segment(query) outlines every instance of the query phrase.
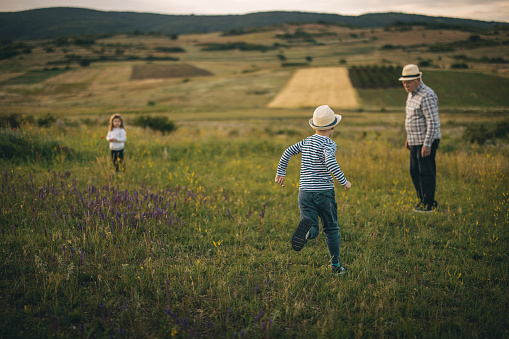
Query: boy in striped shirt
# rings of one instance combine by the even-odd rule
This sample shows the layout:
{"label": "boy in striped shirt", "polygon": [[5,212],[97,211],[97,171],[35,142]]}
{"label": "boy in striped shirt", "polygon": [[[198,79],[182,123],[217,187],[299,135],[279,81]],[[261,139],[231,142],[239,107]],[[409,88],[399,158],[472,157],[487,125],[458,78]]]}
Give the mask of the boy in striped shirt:
{"label": "boy in striped shirt", "polygon": [[337,220],[337,205],[335,200],[334,181],[333,176],[348,191],[352,184],[346,179],[337,162],[335,156],[337,146],[331,138],[335,127],[341,121],[341,116],[335,114],[328,105],[322,105],[317,108],[309,122],[310,126],[315,130],[315,134],[287,148],[279,161],[275,182],[284,187],[287,166],[292,156],[302,153],[298,200],[301,216],[301,220],[292,238],[291,243],[294,250],[299,251],[303,248],[308,239],[315,239],[319,233],[318,217],[322,220],[323,231],[326,236],[326,241],[330,256],[333,273],[342,274],[346,272],[346,268],[340,264],[340,247],[341,237]]}

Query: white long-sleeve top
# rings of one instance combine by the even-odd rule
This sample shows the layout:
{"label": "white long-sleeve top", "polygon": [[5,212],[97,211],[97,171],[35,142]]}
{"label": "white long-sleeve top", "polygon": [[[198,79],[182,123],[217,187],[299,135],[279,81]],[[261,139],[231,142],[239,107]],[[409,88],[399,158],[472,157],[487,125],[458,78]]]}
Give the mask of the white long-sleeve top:
{"label": "white long-sleeve top", "polygon": [[[113,128],[113,129],[109,131],[107,135],[106,140],[109,141],[109,145],[111,150],[119,151],[124,149],[124,144],[126,140],[126,134],[125,129],[121,128]],[[117,141],[111,141],[109,140],[113,138],[117,139]]]}

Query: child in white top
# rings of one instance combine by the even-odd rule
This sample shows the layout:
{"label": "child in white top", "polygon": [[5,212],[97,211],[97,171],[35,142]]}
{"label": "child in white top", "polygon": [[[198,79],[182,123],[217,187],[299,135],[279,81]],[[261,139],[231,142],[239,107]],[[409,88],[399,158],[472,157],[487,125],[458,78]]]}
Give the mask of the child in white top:
{"label": "child in white top", "polygon": [[119,168],[124,169],[123,162],[124,155],[123,154],[124,148],[124,144],[126,140],[126,133],[124,127],[124,122],[122,116],[119,114],[114,114],[110,117],[109,130],[106,139],[109,143],[113,163],[117,172],[119,171]]}

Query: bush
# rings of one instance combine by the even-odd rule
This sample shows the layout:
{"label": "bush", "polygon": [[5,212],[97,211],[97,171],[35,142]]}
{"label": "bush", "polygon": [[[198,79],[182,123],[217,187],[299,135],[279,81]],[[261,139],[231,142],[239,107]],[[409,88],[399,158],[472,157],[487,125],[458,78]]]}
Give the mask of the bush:
{"label": "bush", "polygon": [[451,69],[467,69],[470,67],[465,63],[455,63],[450,66]]}
{"label": "bush", "polygon": [[48,113],[46,116],[38,118],[37,121],[37,125],[40,127],[50,127],[56,122],[56,118],[50,114]]}
{"label": "bush", "polygon": [[477,125],[471,125],[467,127],[463,133],[463,139],[468,141],[472,143],[476,142],[481,145],[489,141],[494,141],[497,139],[509,139],[509,120],[498,124],[487,125],[483,124]]}
{"label": "bush", "polygon": [[23,123],[33,123],[34,120],[33,117],[25,117],[15,113],[5,117],[0,117],[0,127],[5,128],[17,129],[20,128]]}
{"label": "bush", "polygon": [[182,53],[186,52],[185,49],[184,49],[180,47],[157,47],[156,46],[155,51],[163,53]]}
{"label": "bush", "polygon": [[160,131],[164,134],[173,132],[178,128],[173,121],[168,120],[168,118],[163,116],[158,117],[146,116],[138,116],[133,121],[133,125],[145,128],[149,128],[155,131]]}
{"label": "bush", "polygon": [[67,158],[70,154],[74,160],[76,152],[68,147],[59,142],[48,137],[44,137],[37,133],[33,133],[29,135],[9,128],[0,128],[0,158],[4,159],[24,161],[50,161],[60,154],[65,154]]}

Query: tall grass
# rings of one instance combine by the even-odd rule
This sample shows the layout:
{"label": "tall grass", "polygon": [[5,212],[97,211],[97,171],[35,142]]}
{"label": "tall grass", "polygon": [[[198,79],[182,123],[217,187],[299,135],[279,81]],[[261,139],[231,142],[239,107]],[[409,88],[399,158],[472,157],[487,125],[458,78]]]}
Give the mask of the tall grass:
{"label": "tall grass", "polygon": [[[292,251],[289,240],[299,219],[297,202],[299,158],[291,160],[285,189],[273,183],[277,162],[284,149],[310,132],[306,129],[274,135],[272,126],[247,126],[241,135],[237,129],[209,131],[195,127],[182,127],[173,135],[156,134],[129,127],[125,171],[115,175],[105,142],[97,129],[32,129],[29,133],[39,133],[87,155],[80,160],[59,157],[45,163],[33,162],[17,163],[1,158],[0,273],[0,334],[6,337],[312,337],[506,337],[509,325],[504,313],[508,306],[508,183],[509,157],[507,146],[456,146],[454,151],[438,152],[438,212],[427,216],[410,212],[416,203],[408,172],[408,152],[402,148],[403,137],[391,132],[348,129],[347,118],[334,138],[338,145],[337,160],[353,186],[350,191],[336,190],[342,245],[342,262],[350,272],[341,278],[332,275],[323,234],[299,252]],[[164,147],[169,155],[163,158]]]}

